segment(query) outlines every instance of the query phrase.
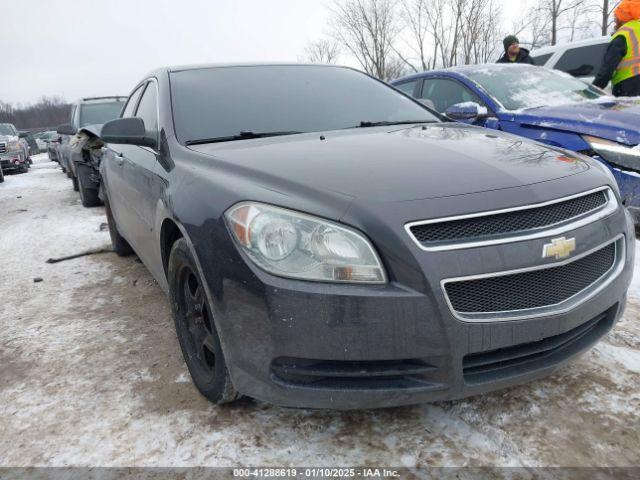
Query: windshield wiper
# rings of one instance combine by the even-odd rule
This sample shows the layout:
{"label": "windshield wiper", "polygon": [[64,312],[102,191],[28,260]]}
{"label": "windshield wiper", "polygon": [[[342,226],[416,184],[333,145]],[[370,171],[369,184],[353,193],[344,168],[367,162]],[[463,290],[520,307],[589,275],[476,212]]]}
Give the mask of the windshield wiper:
{"label": "windshield wiper", "polygon": [[406,125],[404,124],[415,124],[436,123],[440,123],[436,120],[405,120],[401,121],[379,121],[375,122],[371,121],[361,121],[359,126],[350,128],[365,128],[381,126]]}
{"label": "windshield wiper", "polygon": [[242,131],[237,134],[229,136],[217,137],[193,140],[189,140],[184,143],[187,145],[196,145],[200,144],[224,142],[241,140],[250,139],[271,137],[289,135],[304,133],[299,131],[284,131],[264,132]]}

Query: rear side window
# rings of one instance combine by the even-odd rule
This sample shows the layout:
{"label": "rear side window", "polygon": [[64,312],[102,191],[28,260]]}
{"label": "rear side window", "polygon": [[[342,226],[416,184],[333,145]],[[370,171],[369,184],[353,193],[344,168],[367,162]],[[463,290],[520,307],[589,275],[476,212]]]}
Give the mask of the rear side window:
{"label": "rear side window", "polygon": [[146,131],[158,131],[158,118],[157,111],[158,113],[157,100],[157,88],[155,82],[149,81],[141,99],[135,116],[144,120]]}
{"label": "rear side window", "polygon": [[77,118],[77,106],[75,105],[73,105],[71,109],[70,117],[71,119],[71,125],[77,127],[79,126],[79,122]]}
{"label": "rear side window", "polygon": [[122,113],[122,118],[133,117],[135,109],[137,105],[139,99],[144,89],[145,83],[139,87],[131,94],[124,110]]}
{"label": "rear side window", "polygon": [[532,57],[536,66],[545,66],[546,64],[553,55],[553,53],[548,53],[550,54],[546,54]]}
{"label": "rear side window", "polygon": [[408,95],[413,96],[416,85],[419,82],[416,80],[417,81],[412,81],[400,84],[394,85],[397,89]]}
{"label": "rear side window", "polygon": [[583,77],[594,76],[599,70],[603,62],[604,56],[607,50],[608,44],[604,43],[602,44],[573,48],[566,51],[558,61],[554,68],[570,74],[575,77]]}

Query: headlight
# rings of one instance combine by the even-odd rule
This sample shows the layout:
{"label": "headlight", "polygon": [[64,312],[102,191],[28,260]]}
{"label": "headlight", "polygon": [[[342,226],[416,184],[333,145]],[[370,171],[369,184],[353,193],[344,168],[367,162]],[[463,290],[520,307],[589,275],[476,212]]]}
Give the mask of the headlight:
{"label": "headlight", "polygon": [[7,143],[7,150],[10,151],[22,150],[22,147],[19,141],[10,141],[8,142]]}
{"label": "headlight", "polygon": [[312,281],[355,283],[386,283],[386,276],[381,263],[373,247],[365,237],[355,231],[322,219],[282,208],[251,202],[244,202],[233,207],[225,213],[227,224],[236,242],[255,264],[266,271],[279,276]]}
{"label": "headlight", "polygon": [[618,143],[596,137],[584,136],[583,138],[590,146],[598,154],[605,160],[617,166],[634,170],[640,171],[640,147],[631,147]]}

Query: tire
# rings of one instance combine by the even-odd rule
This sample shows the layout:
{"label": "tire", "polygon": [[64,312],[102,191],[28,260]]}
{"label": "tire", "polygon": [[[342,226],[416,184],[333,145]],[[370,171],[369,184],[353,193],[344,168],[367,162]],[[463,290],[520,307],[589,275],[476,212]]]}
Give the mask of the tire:
{"label": "tire", "polygon": [[116,223],[111,210],[108,200],[105,197],[105,209],[112,246],[115,253],[119,256],[128,256],[132,254],[133,250],[128,242],[119,234]]}
{"label": "tire", "polygon": [[78,178],[71,173],[71,171],[68,171],[67,175],[68,175],[72,182],[73,188],[74,191],[78,192],[79,190]]}
{"label": "tire", "polygon": [[233,402],[240,397],[232,383],[206,294],[192,256],[184,239],[178,239],[171,249],[168,268],[169,295],[176,331],[184,359],[196,388],[210,401],[217,404]]}
{"label": "tire", "polygon": [[0,169],[0,183],[3,183],[4,181],[4,174],[1,168]]}
{"label": "tire", "polygon": [[84,186],[90,183],[89,174],[87,170],[88,167],[77,166],[78,178],[77,176],[78,189],[83,207],[89,208],[97,206],[100,204],[100,200],[98,196],[98,189]]}

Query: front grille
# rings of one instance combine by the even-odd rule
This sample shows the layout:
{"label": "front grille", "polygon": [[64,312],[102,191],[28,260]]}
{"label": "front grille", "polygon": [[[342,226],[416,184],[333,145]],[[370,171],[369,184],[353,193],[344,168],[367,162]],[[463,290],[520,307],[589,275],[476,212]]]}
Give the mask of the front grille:
{"label": "front grille", "polygon": [[0,153],[6,153],[6,142],[0,142]]}
{"label": "front grille", "polygon": [[486,352],[474,353],[463,358],[463,374],[466,384],[475,384],[495,381],[552,366],[575,354],[594,343],[609,330],[613,323],[618,306],[617,304],[607,312],[565,333],[537,341]]}
{"label": "front grille", "polygon": [[508,312],[534,309],[557,305],[570,299],[591,286],[604,276],[613,268],[616,261],[616,243],[614,242],[588,255],[569,263],[553,267],[503,275],[499,274],[490,277],[449,282],[445,284],[445,290],[453,310],[460,314],[470,314]]}
{"label": "front grille", "polygon": [[410,227],[411,233],[419,243],[426,247],[443,243],[464,242],[478,240],[486,240],[506,235],[519,234],[542,228],[547,228],[562,223],[571,221],[595,211],[606,205],[609,199],[605,190],[595,192],[567,200],[542,206],[527,209],[491,214],[456,220],[430,223],[419,223]]}
{"label": "front grille", "polygon": [[281,357],[272,362],[271,370],[274,381],[284,384],[302,387],[333,389],[375,390],[386,389],[406,389],[417,388],[437,389],[442,385],[428,381],[428,375],[438,369],[428,363],[419,359],[376,361],[355,361],[315,360],[285,357]]}

